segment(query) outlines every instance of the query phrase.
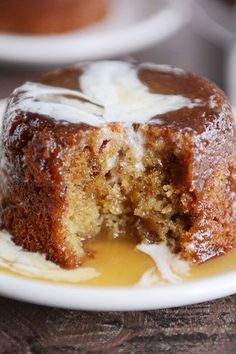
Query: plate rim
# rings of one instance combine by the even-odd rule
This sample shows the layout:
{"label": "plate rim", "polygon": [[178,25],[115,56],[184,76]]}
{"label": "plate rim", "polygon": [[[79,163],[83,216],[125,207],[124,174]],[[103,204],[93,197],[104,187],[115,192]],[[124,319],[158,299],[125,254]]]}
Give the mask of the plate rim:
{"label": "plate rim", "polygon": [[236,270],[232,270],[215,276],[208,277],[200,280],[195,280],[174,285],[161,285],[153,287],[144,288],[136,286],[128,287],[117,287],[83,286],[68,284],[51,283],[40,280],[28,278],[18,275],[1,273],[0,280],[0,295],[13,299],[46,306],[77,310],[100,311],[137,311],[161,309],[183,306],[214,300],[219,298],[236,294]]}
{"label": "plate rim", "polygon": [[[70,33],[48,36],[38,36],[38,37],[27,35],[12,34],[5,32],[0,32],[0,59],[8,62],[43,65],[48,64],[63,64],[70,63],[77,60],[100,59],[104,57],[108,57],[127,54],[129,52],[133,52],[140,49],[143,49],[153,44],[164,40],[177,30],[189,20],[191,11],[187,1],[181,0],[167,0],[165,5],[154,13],[128,26],[124,29],[114,29],[109,32],[103,31],[90,35],[81,33],[76,34],[76,31]],[[64,38],[63,46],[61,46],[61,40]],[[139,38],[138,42],[133,38]],[[166,22],[170,25],[165,26]],[[36,49],[40,46],[40,50]]]}

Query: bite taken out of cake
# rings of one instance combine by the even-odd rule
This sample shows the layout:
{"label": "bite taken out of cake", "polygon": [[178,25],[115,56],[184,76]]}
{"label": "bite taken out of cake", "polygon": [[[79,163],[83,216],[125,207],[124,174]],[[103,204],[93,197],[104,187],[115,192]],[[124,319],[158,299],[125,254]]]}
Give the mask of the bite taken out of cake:
{"label": "bite taken out of cake", "polygon": [[9,99],[3,120],[1,141],[0,199],[2,228],[10,232],[15,243],[29,250],[45,253],[47,258],[66,268],[73,268],[82,264],[86,256],[83,244],[86,239],[95,237],[104,232],[115,238],[131,232],[139,240],[151,243],[165,242],[175,252],[188,261],[200,263],[225,253],[236,246],[236,153],[235,149],[236,135],[232,110],[225,95],[217,86],[206,79],[180,69],[164,65],[118,61],[98,61],[83,63],[47,74],[32,82],[27,82],[13,92]]}

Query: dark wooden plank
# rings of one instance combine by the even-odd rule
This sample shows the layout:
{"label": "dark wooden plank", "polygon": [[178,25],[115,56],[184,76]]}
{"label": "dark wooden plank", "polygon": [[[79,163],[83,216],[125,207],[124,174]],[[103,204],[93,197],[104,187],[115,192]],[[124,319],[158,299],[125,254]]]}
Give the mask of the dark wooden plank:
{"label": "dark wooden plank", "polygon": [[99,312],[72,311],[38,306],[0,298],[0,353],[19,354],[23,353],[50,354],[103,353],[190,353],[210,353],[214,354],[235,353],[236,345],[236,295],[227,298],[192,306],[179,308],[140,312],[111,312],[107,313]]}

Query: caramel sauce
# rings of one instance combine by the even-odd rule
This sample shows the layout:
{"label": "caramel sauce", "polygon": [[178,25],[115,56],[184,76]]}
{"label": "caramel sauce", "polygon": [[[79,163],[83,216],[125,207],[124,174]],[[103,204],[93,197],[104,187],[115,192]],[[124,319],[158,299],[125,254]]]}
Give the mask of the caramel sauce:
{"label": "caramel sauce", "polygon": [[194,265],[191,270],[190,276],[186,279],[189,280],[200,279],[221,274],[228,271],[236,271],[236,249],[233,249],[226,254],[212,259],[203,263],[199,265]]}
{"label": "caramel sauce", "polygon": [[[84,285],[95,286],[131,286],[136,284],[144,273],[146,271],[155,267],[154,261],[146,254],[136,249],[137,241],[132,235],[112,239],[102,234],[101,236],[94,239],[89,240],[84,243],[85,249],[91,253],[91,256],[87,258],[82,267],[94,267],[101,275],[90,280],[77,282],[78,286]],[[236,248],[226,254],[208,261],[200,265],[194,265],[191,267],[190,274],[183,279],[186,282],[193,280],[206,278],[212,276],[221,274],[228,271],[236,271]],[[0,269],[0,273],[3,273],[21,277],[25,277],[12,271]],[[35,280],[42,280],[38,277],[34,277]],[[50,282],[46,280],[43,280],[44,282]]]}
{"label": "caramel sauce", "polygon": [[103,235],[103,236],[85,242],[85,248],[94,251],[93,257],[89,258],[85,261],[84,266],[93,267],[101,273],[99,277],[83,282],[83,284],[90,285],[103,286],[107,285],[112,286],[126,286],[135,284],[146,270],[155,266],[153,260],[147,255],[141,252],[136,249],[137,241],[133,236],[122,236],[115,239],[112,239]]}
{"label": "caramel sauce", "polygon": [[[105,237],[101,237],[90,241],[86,241],[85,247],[95,252],[93,257],[87,260],[84,265],[96,268],[102,274],[98,277],[79,284],[101,286],[123,286],[134,285],[140,279],[144,272],[153,267],[155,267],[154,261],[147,255],[141,252],[136,249],[137,240],[130,236],[123,237],[111,240]],[[236,270],[236,249],[235,249],[222,256],[217,257],[199,265],[194,265],[191,267],[190,274],[183,281],[189,281],[197,279],[201,279],[220,274],[227,271]]]}

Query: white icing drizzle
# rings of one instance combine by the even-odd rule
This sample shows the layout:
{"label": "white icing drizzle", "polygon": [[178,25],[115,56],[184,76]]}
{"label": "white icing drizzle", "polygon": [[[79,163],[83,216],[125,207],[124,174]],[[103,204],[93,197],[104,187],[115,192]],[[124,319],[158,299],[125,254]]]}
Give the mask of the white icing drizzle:
{"label": "white icing drizzle", "polygon": [[[166,95],[151,93],[148,88],[139,80],[136,67],[130,63],[118,61],[100,61],[89,64],[80,78],[80,84],[81,88],[84,93],[104,106],[104,118],[106,122],[137,123],[145,123],[157,115],[180,109],[193,103],[190,99],[179,95]],[[161,123],[160,119],[155,119],[155,124]]]}
{"label": "white icing drizzle", "polygon": [[54,87],[32,82],[26,82],[24,85],[16,89],[13,93],[21,95],[20,99],[13,105],[9,107],[10,114],[14,114],[18,110],[26,112],[36,113],[48,116],[60,121],[67,121],[71,123],[88,122],[92,125],[100,125],[105,123],[103,116],[103,108],[94,99],[92,104],[90,98],[89,98],[81,92],[64,88]]}
{"label": "white icing drizzle", "polygon": [[140,287],[145,288],[160,285],[164,283],[158,273],[156,268],[151,268],[144,272],[143,274],[135,285],[136,287]]}
{"label": "white icing drizzle", "polygon": [[216,108],[218,104],[216,100],[216,95],[214,94],[210,96],[209,99],[209,107],[212,109]]}
{"label": "white icing drizzle", "polygon": [[[117,122],[128,125],[135,123],[161,124],[163,122],[155,116],[169,112],[178,110],[184,107],[192,108],[200,104],[199,102],[190,100],[189,98],[179,95],[168,95],[158,94],[150,92],[147,86],[142,83],[138,77],[136,66],[130,63],[119,61],[100,61],[82,65],[83,72],[79,78],[81,91],[70,90],[65,88],[53,87],[36,83],[28,82],[14,91],[20,95],[20,99],[13,105],[8,108],[11,114],[16,114],[17,110],[41,114],[49,116],[59,121],[65,121],[73,123],[84,123],[95,126],[100,126],[107,123]],[[157,69],[174,71],[178,74],[183,73],[181,69],[175,69],[167,66],[159,65],[153,65]]]}
{"label": "white icing drizzle", "polygon": [[1,122],[0,127],[1,130],[2,119],[4,112],[6,108],[6,100],[4,99],[5,100],[0,100],[0,124]]}
{"label": "white icing drizzle", "polygon": [[136,160],[135,167],[136,170],[141,172],[144,168],[143,164],[144,150],[144,144],[145,144],[143,136],[138,130],[137,132],[132,128],[134,127],[128,127],[130,128],[126,128],[125,134],[124,141],[128,144],[134,158]]}
{"label": "white icing drizzle", "polygon": [[0,231],[0,268],[11,271],[17,274],[30,277],[34,277],[38,278],[52,281],[72,283],[76,283],[88,280],[99,276],[100,274],[98,271],[91,267],[81,267],[76,269],[70,270],[66,270],[61,268],[57,265],[52,262],[46,260],[45,256],[41,254],[24,250],[20,247],[14,244],[9,233],[5,231]]}
{"label": "white icing drizzle", "polygon": [[[171,283],[173,284],[181,282],[183,277],[188,275],[190,270],[190,266],[188,262],[181,259],[179,255],[173,254],[165,243],[153,244],[149,244],[144,242],[136,246],[137,249],[142,252],[149,255],[153,260],[157,268],[160,273],[161,280],[165,282]],[[160,283],[160,279],[157,275],[153,274],[153,271],[149,271],[141,277],[138,284],[143,285],[143,284],[148,285],[156,285]]]}

